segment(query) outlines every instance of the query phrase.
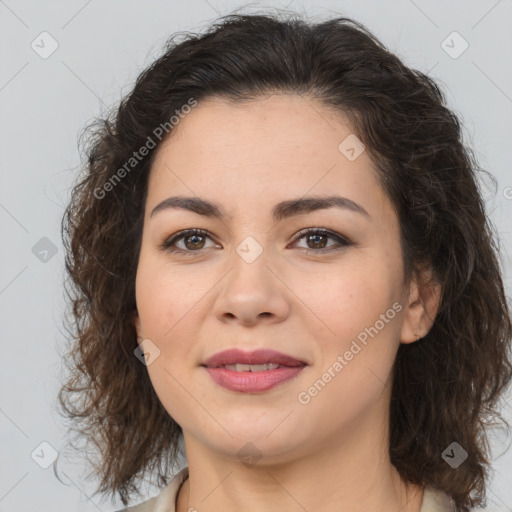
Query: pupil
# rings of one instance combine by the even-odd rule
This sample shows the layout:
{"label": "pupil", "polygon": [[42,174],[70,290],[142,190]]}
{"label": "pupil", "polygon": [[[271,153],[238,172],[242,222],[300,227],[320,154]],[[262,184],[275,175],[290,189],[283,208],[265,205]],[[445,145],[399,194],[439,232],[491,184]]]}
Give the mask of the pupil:
{"label": "pupil", "polygon": [[[311,243],[312,240],[313,242],[313,243],[317,244],[320,242],[316,242],[312,239],[319,237],[323,237],[325,243],[325,236],[320,234],[313,234],[315,235],[310,235],[309,239]],[[326,243],[322,244],[320,248],[322,248],[326,245],[324,244]]]}
{"label": "pupil", "polygon": [[[188,237],[187,236],[187,240],[195,239],[200,238],[202,238],[202,235],[192,235]],[[193,242],[192,241],[193,247],[197,248],[198,247],[197,243]]]}

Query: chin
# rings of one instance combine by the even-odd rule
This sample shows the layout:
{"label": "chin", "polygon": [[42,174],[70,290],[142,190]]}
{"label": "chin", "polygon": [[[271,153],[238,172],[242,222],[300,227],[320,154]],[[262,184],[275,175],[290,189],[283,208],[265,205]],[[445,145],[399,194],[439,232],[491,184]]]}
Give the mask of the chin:
{"label": "chin", "polygon": [[[294,437],[294,433],[285,428],[281,432],[273,431],[280,422],[277,422],[271,426],[258,428],[245,428],[238,430],[234,428],[226,427],[233,437],[226,435],[221,438],[217,437],[208,440],[208,444],[214,449],[223,453],[228,456],[244,462],[247,457],[250,460],[256,460],[264,459],[265,462],[274,464],[286,462],[292,458],[297,457],[297,445],[301,441]],[[298,430],[294,428],[295,434]],[[257,464],[261,465],[262,461]]]}

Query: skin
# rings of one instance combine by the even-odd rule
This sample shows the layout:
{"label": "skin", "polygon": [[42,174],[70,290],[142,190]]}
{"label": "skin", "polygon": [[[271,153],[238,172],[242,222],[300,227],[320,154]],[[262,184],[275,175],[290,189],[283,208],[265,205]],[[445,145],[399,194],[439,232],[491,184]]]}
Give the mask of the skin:
{"label": "skin", "polygon": [[[161,353],[147,368],[156,393],[169,414],[182,427],[190,476],[178,493],[177,512],[193,509],[201,512],[228,511],[340,511],[419,512],[424,488],[403,483],[389,459],[388,427],[393,365],[400,343],[412,343],[429,332],[438,307],[440,291],[435,283],[404,282],[398,221],[366,151],[351,162],[337,147],[353,131],[341,116],[313,99],[277,93],[242,105],[215,98],[199,103],[179,124],[158,151],[149,178],[141,249],[137,273],[135,326],[139,340],[150,339]],[[249,394],[228,390],[216,384],[200,365],[208,356],[234,346],[242,349],[273,348],[309,363],[297,377],[267,391]],[[298,393],[308,390],[366,328],[373,325],[397,302],[403,307],[308,404],[298,403]],[[347,209],[329,208],[273,222],[270,211],[277,202],[304,197],[333,195],[345,196],[368,210],[369,218]],[[167,209],[150,218],[150,212],[160,201],[174,195],[198,196],[219,204],[229,215],[222,220],[179,209]],[[174,244],[188,254],[166,252],[157,246],[179,231],[190,228],[206,229],[212,237],[184,238]],[[295,236],[303,228],[326,228],[349,239],[353,244],[343,248],[331,237],[309,240]],[[256,260],[248,264],[235,250],[250,235],[264,250]],[[245,466],[237,452],[250,441],[262,456],[254,465]],[[324,246],[341,248],[326,253]]]}

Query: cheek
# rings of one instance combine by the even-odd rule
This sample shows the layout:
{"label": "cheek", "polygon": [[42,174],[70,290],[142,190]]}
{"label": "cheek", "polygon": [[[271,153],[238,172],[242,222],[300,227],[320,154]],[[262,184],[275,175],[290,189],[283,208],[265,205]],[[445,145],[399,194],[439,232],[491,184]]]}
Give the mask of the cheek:
{"label": "cheek", "polygon": [[322,336],[311,330],[311,335],[317,342],[317,367],[297,398],[299,405],[313,417],[325,417],[325,410],[330,411],[325,427],[353,421],[366,411],[371,410],[380,399],[391,371],[398,346],[401,305],[395,300],[399,297],[392,274],[384,272],[382,267],[375,266],[330,274],[321,294],[317,289],[314,296],[310,296],[311,306],[328,327]]}
{"label": "cheek", "polygon": [[143,337],[153,341],[160,353],[152,364],[148,365],[147,370],[155,391],[171,415],[187,406],[187,401],[190,397],[184,390],[183,386],[188,387],[189,375],[198,365],[197,345],[193,341],[201,339],[201,326],[203,322],[198,317],[201,313],[201,303],[213,285],[196,272],[181,272],[176,266],[172,268],[156,258],[141,258],[136,278],[136,299]]}
{"label": "cheek", "polygon": [[[400,312],[403,307],[397,300],[400,298],[396,271],[377,262],[358,266],[354,265],[344,271],[330,274],[330,279],[326,280],[323,293],[315,292],[315,307],[327,326],[324,336],[315,336],[319,345],[321,365],[319,371],[329,371],[336,376],[328,386],[329,390],[316,402],[325,404],[332,400],[340,400],[348,406],[358,407],[354,400],[357,396],[361,406],[366,402],[373,402],[380,396],[383,387],[390,374],[399,344],[400,320]],[[323,381],[329,380],[330,376],[323,374],[314,375]]]}
{"label": "cheek", "polygon": [[141,258],[136,278],[136,300],[144,337],[152,338],[166,344],[176,336],[176,332],[190,325],[190,319],[194,314],[194,309],[206,295],[211,286],[195,272],[180,272],[176,267],[172,268],[159,261]]}
{"label": "cheek", "polygon": [[310,278],[309,285],[303,291],[311,308],[323,322],[326,331],[332,338],[341,342],[339,349],[346,342],[351,340],[378,322],[377,329],[385,331],[392,322],[384,322],[385,328],[381,329],[382,325],[381,315],[385,315],[391,309],[385,320],[396,317],[395,311],[392,306],[399,296],[393,272],[388,272],[385,268],[366,264],[358,267],[354,266],[331,272],[323,276],[318,275]]}
{"label": "cheek", "polygon": [[136,278],[136,298],[142,333],[143,337],[150,340],[157,347],[158,355],[146,368],[155,392],[171,417],[180,423],[190,397],[184,389],[188,389],[187,381],[194,359],[192,352],[193,345],[184,341],[195,338],[194,325],[198,323],[191,321],[194,314],[194,306],[198,301],[198,292],[194,286],[189,286],[173,272],[161,265],[141,258]]}

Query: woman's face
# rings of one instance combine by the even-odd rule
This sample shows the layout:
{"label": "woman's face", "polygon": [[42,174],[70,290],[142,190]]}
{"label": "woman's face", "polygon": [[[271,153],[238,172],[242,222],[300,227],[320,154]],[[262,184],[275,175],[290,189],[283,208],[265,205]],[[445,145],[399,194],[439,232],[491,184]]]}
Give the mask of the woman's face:
{"label": "woman's face", "polygon": [[[277,95],[240,105],[213,99],[200,103],[185,116],[159,150],[149,178],[141,251],[136,278],[137,313],[134,322],[145,352],[149,354],[147,370],[158,397],[173,419],[183,428],[186,443],[195,443],[228,457],[239,457],[248,450],[275,462],[300,457],[341,440],[349,441],[362,432],[383,435],[389,407],[391,370],[400,342],[413,342],[419,322],[404,284],[398,219],[378,182],[367,152],[340,117],[316,101],[293,95]],[[268,388],[258,387],[266,377],[250,375],[252,384],[244,387],[244,374],[230,370],[207,370],[203,363],[214,354],[234,347],[245,352],[271,348],[306,363],[299,369],[262,370],[292,377]],[[174,196],[199,199],[216,204],[223,216],[206,215],[178,207],[162,208],[151,214],[162,201]],[[279,217],[272,216],[277,204],[333,196],[345,198],[345,205],[319,209],[279,208]],[[205,230],[209,235],[187,234],[166,249],[159,247],[179,231],[191,228]],[[209,373],[228,375],[228,388],[218,383]],[[330,231],[326,233],[297,235],[306,228]]]}

